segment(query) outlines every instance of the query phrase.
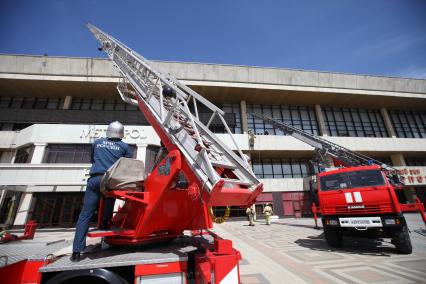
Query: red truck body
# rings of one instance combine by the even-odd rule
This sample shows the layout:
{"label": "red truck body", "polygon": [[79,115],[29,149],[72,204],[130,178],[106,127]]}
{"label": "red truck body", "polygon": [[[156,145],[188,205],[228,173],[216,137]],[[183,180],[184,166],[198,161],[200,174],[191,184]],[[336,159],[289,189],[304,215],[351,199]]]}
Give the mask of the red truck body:
{"label": "red truck body", "polygon": [[401,213],[401,210],[394,188],[380,170],[380,167],[373,165],[375,166],[364,166],[345,168],[341,168],[336,170],[324,172],[318,174],[318,180],[320,181],[325,177],[342,173],[351,173],[359,171],[379,171],[382,175],[384,184],[382,185],[355,187],[339,189],[335,189],[326,191],[321,190],[321,181],[317,185],[320,206],[323,216],[338,215],[344,216],[379,214],[396,214]]}
{"label": "red truck body", "polygon": [[420,211],[425,221],[424,206],[418,201],[413,204],[400,204],[395,192],[396,186],[392,184],[380,166],[376,165],[366,166],[349,167],[318,173],[317,178],[316,190],[324,229],[325,238],[328,244],[333,247],[340,247],[342,243],[342,236],[346,234],[373,237],[392,237],[392,242],[400,253],[408,254],[412,252],[412,248],[407,226],[403,213],[405,211]]}

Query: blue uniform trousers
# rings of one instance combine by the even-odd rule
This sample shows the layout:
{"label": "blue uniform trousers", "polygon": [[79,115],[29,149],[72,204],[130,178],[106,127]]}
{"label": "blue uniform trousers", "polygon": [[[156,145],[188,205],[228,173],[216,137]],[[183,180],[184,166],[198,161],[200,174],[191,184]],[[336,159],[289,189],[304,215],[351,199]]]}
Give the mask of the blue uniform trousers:
{"label": "blue uniform trousers", "polygon": [[[101,175],[97,176],[89,177],[87,184],[84,200],[83,207],[78,219],[76,226],[76,230],[73,243],[73,252],[81,252],[85,249],[86,245],[86,237],[89,227],[90,222],[98,206],[101,195],[100,190],[100,184],[102,177]],[[114,198],[108,198],[105,200],[104,211],[103,220],[101,221],[105,227],[112,216],[115,200]]]}

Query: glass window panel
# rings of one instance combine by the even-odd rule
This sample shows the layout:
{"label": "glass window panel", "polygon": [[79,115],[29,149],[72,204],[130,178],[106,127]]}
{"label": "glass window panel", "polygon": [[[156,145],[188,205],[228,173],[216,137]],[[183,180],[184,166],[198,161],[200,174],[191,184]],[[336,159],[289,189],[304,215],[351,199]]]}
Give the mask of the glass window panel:
{"label": "glass window panel", "polygon": [[94,110],[102,110],[103,108],[103,100],[97,99],[96,99],[92,100],[92,102],[91,109]]}
{"label": "glass window panel", "polygon": [[73,98],[72,101],[71,105],[71,109],[75,110],[79,110],[81,108],[82,100],[83,99]]}
{"label": "glass window panel", "polygon": [[90,163],[91,144],[49,144],[46,149],[45,156],[43,160],[47,163]]}
{"label": "glass window panel", "polygon": [[49,98],[47,104],[47,109],[56,109],[63,108],[59,106],[59,104],[60,100],[58,99],[53,98]]}
{"label": "glass window panel", "polygon": [[82,110],[90,110],[91,106],[91,99],[85,99],[83,100],[82,100],[80,108]]}
{"label": "glass window panel", "polygon": [[22,103],[22,108],[29,109],[33,109],[34,107],[34,106],[36,99],[33,97],[29,98],[24,98],[23,105]]}
{"label": "glass window panel", "polygon": [[113,100],[105,100],[104,106],[103,109],[106,110],[114,110],[115,108],[115,101]]}
{"label": "glass window panel", "polygon": [[291,159],[291,165],[292,173],[293,177],[298,178],[296,177],[301,177],[301,169],[299,161],[296,159]]}
{"label": "glass window panel", "polygon": [[[286,106],[272,105],[247,105],[248,112],[253,112],[261,114],[268,116],[271,116],[279,121],[283,121],[290,124],[305,130],[311,133],[316,133],[318,128],[316,118],[313,109],[308,107]],[[250,116],[247,117],[248,123],[248,127],[254,131],[259,134],[265,134],[265,130],[272,135],[284,135],[283,131],[275,128],[269,124],[265,124],[263,120],[258,118],[254,119]]]}
{"label": "glass window panel", "polygon": [[272,165],[268,160],[267,162],[263,164],[263,173],[266,174],[271,174],[272,176],[273,172]]}
{"label": "glass window panel", "polygon": [[13,97],[13,100],[10,107],[16,109],[21,108],[24,100],[24,98],[20,97]]}
{"label": "glass window panel", "polygon": [[292,173],[291,166],[289,160],[283,160],[282,168],[284,177],[288,178],[291,177],[292,177]]}
{"label": "glass window panel", "polygon": [[324,107],[325,118],[326,126],[331,134],[331,135],[359,137],[386,137],[387,133],[379,110],[375,110],[340,108],[332,108]]}
{"label": "glass window panel", "polygon": [[12,100],[12,99],[13,98],[9,97],[0,96],[0,108],[9,108],[10,104]]}
{"label": "glass window panel", "polygon": [[397,137],[410,138],[426,138],[425,128],[426,126],[425,120],[423,118],[425,117],[426,113],[422,112],[404,111],[393,110],[389,112],[391,119],[393,125],[397,135]]}

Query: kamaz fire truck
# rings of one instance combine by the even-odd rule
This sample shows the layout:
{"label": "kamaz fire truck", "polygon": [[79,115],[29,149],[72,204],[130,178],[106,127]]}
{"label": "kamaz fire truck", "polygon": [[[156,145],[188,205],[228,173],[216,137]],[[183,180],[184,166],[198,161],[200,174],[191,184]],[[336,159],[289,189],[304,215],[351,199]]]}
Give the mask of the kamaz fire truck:
{"label": "kamaz fire truck", "polygon": [[[111,230],[101,230],[89,231],[88,237],[103,237],[104,243],[88,254],[79,263],[70,262],[69,256],[55,257],[55,251],[59,250],[66,244],[60,241],[49,244],[5,244],[0,247],[0,282],[5,283],[233,283],[240,283],[239,266],[240,254],[232,245],[232,241],[223,239],[212,232],[212,217],[209,209],[213,206],[252,206],[263,187],[252,171],[245,156],[239,148],[225,120],[223,111],[170,75],[160,72],[149,61],[114,38],[92,25],[87,26],[100,43],[99,50],[106,52],[122,76],[117,89],[122,99],[129,104],[137,105],[160,138],[164,150],[153,170],[146,173],[137,172],[134,176],[143,176],[137,180],[133,180],[126,186],[108,187],[103,196],[124,201],[124,205],[116,212],[111,221]],[[232,150],[208,129],[213,120],[222,122],[237,153]],[[212,116],[206,125],[200,121],[198,110],[200,104],[211,110]],[[144,171],[143,167],[130,163],[124,171]],[[102,219],[103,198],[99,210],[99,220]]]}
{"label": "kamaz fire truck", "polygon": [[412,246],[406,221],[402,213],[418,211],[426,225],[426,216],[424,206],[417,197],[415,204],[400,204],[395,190],[404,190],[404,186],[398,174],[398,170],[362,154],[355,152],[317,136],[313,135],[286,123],[261,115],[252,113],[253,116],[297,139],[314,147],[315,154],[312,160],[313,164],[325,170],[310,178],[308,184],[311,193],[319,204],[319,209],[313,204],[313,211],[321,212],[325,239],[331,247],[342,247],[342,235],[359,235],[373,237],[390,237],[398,252],[409,255],[412,251]]}

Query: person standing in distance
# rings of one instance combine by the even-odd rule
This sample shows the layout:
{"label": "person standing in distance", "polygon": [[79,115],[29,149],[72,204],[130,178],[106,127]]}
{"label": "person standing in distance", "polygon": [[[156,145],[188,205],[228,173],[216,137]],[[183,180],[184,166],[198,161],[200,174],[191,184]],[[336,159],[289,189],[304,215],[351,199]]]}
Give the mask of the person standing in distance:
{"label": "person standing in distance", "polygon": [[[120,122],[116,121],[109,124],[106,133],[107,138],[100,138],[95,140],[92,146],[90,176],[87,183],[84,199],[83,207],[78,219],[76,226],[76,230],[73,243],[73,252],[70,260],[74,262],[79,261],[81,252],[86,248],[86,237],[89,227],[90,220],[92,219],[94,213],[98,206],[101,195],[100,188],[100,183],[104,174],[116,161],[122,157],[132,158],[132,152],[128,144],[122,141],[124,134],[124,127]],[[106,198],[102,223],[102,228],[108,228],[108,222],[112,217],[115,200],[114,198]]]}
{"label": "person standing in distance", "polygon": [[255,211],[253,207],[247,207],[246,212],[247,215],[249,220],[249,226],[255,226],[254,221],[254,219]]}
{"label": "person standing in distance", "polygon": [[264,208],[263,213],[265,216],[266,221],[266,225],[271,225],[271,216],[273,213],[272,207],[271,207],[269,203],[268,202]]}

